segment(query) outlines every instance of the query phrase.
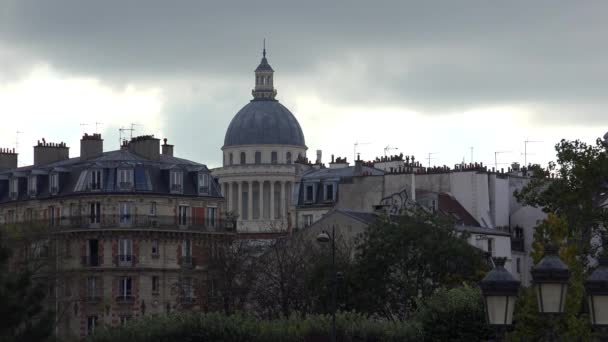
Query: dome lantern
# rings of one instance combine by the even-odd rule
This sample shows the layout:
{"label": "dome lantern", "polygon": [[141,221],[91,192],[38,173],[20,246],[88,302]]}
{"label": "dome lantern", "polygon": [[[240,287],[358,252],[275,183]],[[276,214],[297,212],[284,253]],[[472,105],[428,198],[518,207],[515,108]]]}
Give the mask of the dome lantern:
{"label": "dome lantern", "polygon": [[273,77],[274,71],[268,62],[266,58],[265,40],[264,38],[263,54],[263,58],[258,66],[255,70],[255,88],[251,91],[255,101],[256,100],[274,100],[277,92],[273,85]]}

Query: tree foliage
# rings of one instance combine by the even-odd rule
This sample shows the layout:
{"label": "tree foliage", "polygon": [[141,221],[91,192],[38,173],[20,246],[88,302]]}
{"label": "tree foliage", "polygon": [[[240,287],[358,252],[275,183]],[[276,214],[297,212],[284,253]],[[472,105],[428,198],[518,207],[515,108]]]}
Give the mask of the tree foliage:
{"label": "tree foliage", "polygon": [[355,263],[353,285],[356,304],[354,308],[359,311],[378,314],[390,319],[407,319],[417,308],[420,301],[429,297],[440,287],[454,287],[468,281],[477,282],[483,274],[484,258],[481,251],[469,245],[466,240],[467,236],[455,230],[452,222],[441,217],[417,209],[412,215],[399,217],[394,221],[384,220],[376,225],[370,227],[362,237],[358,249]]}

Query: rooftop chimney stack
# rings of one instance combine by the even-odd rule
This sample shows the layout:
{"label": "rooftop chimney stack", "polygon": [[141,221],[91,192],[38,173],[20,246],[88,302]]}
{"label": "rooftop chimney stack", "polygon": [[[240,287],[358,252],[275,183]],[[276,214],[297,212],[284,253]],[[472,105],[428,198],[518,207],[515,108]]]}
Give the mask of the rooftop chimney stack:
{"label": "rooftop chimney stack", "polygon": [[64,142],[58,143],[47,142],[43,137],[42,142],[38,141],[36,146],[34,146],[34,166],[37,166],[49,164],[55,162],[69,159],[69,148]]}
{"label": "rooftop chimney stack", "polygon": [[88,160],[102,155],[103,151],[103,139],[101,138],[101,134],[96,133],[91,135],[85,133],[80,142],[80,156],[81,160]]}
{"label": "rooftop chimney stack", "polygon": [[357,154],[357,158],[355,162],[354,171],[354,175],[357,176],[361,176],[363,173],[363,162],[364,161],[360,160],[360,156],[361,155]]}
{"label": "rooftop chimney stack", "polygon": [[174,145],[167,144],[167,140],[165,137],[163,140],[162,151],[162,155],[171,156],[173,156],[173,153]]}
{"label": "rooftop chimney stack", "polygon": [[17,168],[18,164],[18,155],[15,151],[15,149],[1,148],[0,151],[0,171],[3,171],[12,169]]}
{"label": "rooftop chimney stack", "polygon": [[128,144],[128,150],[131,152],[150,160],[160,160],[160,139],[156,138],[152,135],[145,135],[132,138]]}
{"label": "rooftop chimney stack", "polygon": [[322,150],[316,150],[316,154],[317,158],[316,160],[316,164],[321,164],[322,162]]}

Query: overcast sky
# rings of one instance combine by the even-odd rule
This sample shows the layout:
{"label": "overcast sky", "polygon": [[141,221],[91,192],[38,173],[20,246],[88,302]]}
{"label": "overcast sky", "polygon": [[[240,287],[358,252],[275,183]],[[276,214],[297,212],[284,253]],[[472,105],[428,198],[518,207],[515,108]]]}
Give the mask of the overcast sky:
{"label": "overcast sky", "polygon": [[544,164],[555,157],[553,147],[560,138],[579,139],[592,142],[608,130],[608,45],[608,1],[418,1],[174,1],[50,1],[0,0],[0,147],[14,147],[19,130],[20,165],[32,163],[32,147],[38,139],[69,143],[71,156],[78,156],[80,134],[97,130],[104,136],[106,150],[118,149],[119,128],[136,124],[134,134],[151,134],[175,144],[175,154],[213,167],[221,165],[221,152],[225,131],[234,114],[251,99],[255,68],[259,62],[263,37],[267,39],[268,59],[274,70],[278,99],[294,113],[302,126],[311,159],[320,148],[327,163],[331,154],[353,158],[354,142],[360,142],[358,149],[365,160],[383,155],[385,146],[399,148],[388,153],[414,154],[422,162],[433,152],[431,164],[448,165],[471,160],[471,146],[474,160],[493,165],[496,151],[500,168],[513,161],[523,162],[524,140],[542,141],[528,144],[528,161]]}

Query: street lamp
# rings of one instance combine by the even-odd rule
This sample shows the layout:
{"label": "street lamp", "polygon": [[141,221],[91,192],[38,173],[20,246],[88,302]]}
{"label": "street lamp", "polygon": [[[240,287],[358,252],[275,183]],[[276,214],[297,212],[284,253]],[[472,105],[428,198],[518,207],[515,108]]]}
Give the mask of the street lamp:
{"label": "street lamp", "polygon": [[548,316],[551,321],[550,323],[549,340],[551,341],[555,340],[554,324],[553,320],[555,316],[564,313],[565,301],[568,288],[569,272],[568,268],[558,255],[558,247],[552,244],[547,244],[545,247],[545,254],[538,264],[534,266],[531,271],[532,281],[536,290],[539,312]]}
{"label": "street lamp", "polygon": [[513,317],[514,306],[517,296],[519,290],[520,282],[513,277],[504,267],[507,258],[494,258],[494,263],[496,267],[488,273],[484,279],[480,282],[480,286],[484,299],[487,322],[496,329],[497,340],[502,340],[504,332],[512,323]]}
{"label": "street lamp", "polygon": [[337,276],[335,260],[335,225],[332,225],[331,237],[327,231],[323,231],[317,235],[317,241],[320,243],[324,243],[331,242],[332,269],[332,322],[331,341],[336,342],[336,312],[337,290]]}
{"label": "street lamp", "polygon": [[590,312],[590,317],[591,323],[594,329],[604,332],[608,329],[608,256],[605,252],[599,259],[599,266],[586,281],[585,286]]}

